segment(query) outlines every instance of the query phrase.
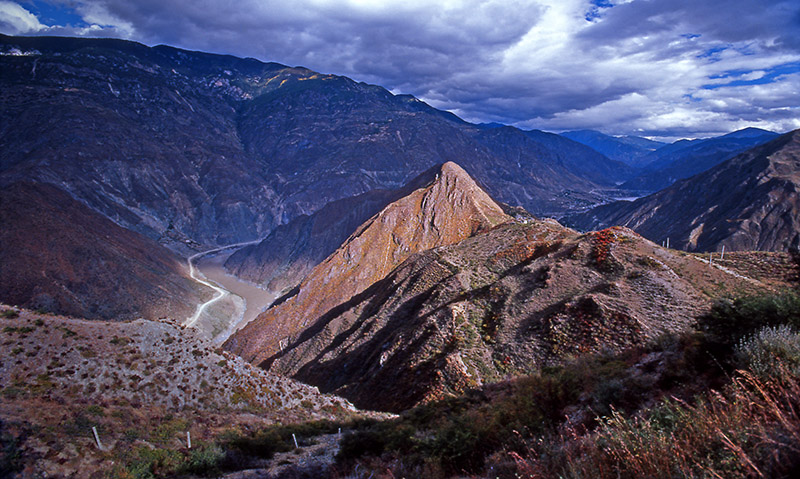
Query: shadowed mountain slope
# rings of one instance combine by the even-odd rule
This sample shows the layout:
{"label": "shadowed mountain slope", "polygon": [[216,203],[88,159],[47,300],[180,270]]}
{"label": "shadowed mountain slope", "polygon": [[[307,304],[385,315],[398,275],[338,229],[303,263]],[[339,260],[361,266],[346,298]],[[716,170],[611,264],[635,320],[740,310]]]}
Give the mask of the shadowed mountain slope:
{"label": "shadowed mountain slope", "polygon": [[261,365],[347,398],[360,407],[394,412],[516,375],[525,374],[575,355],[606,350],[620,351],[658,337],[661,333],[685,330],[710,303],[709,291],[720,292],[764,287],[763,283],[714,267],[691,256],[656,246],[629,230],[619,227],[581,236],[553,221],[505,224],[451,245],[416,254],[362,293],[332,309],[293,338],[285,348]]}
{"label": "shadowed mountain slope", "polygon": [[345,243],[323,262],[315,267],[289,298],[268,310],[238,332],[226,342],[225,347],[252,362],[259,363],[279,350],[280,344],[337,305],[360,293],[379,280],[412,254],[442,245],[451,244],[512,219],[455,163],[447,163],[423,174],[412,183],[416,187],[406,196],[390,204],[362,225]]}
{"label": "shadowed mountain slope", "polygon": [[168,250],[148,238],[117,225],[50,184],[16,183],[0,190],[0,302],[93,319],[131,319],[142,317],[153,319],[163,317],[184,318],[192,315],[197,304],[211,297],[213,292],[190,279],[184,262]]}
{"label": "shadowed mountain slope", "polygon": [[671,245],[693,251],[715,251],[723,245],[729,250],[758,250],[781,251],[800,246],[800,130],[796,130],[758,147],[752,149],[703,173],[679,182],[664,190],[633,202],[618,202],[598,207],[585,213],[568,217],[565,222],[580,229],[593,229],[613,225],[627,226],[658,243],[669,237]]}
{"label": "shadowed mountain slope", "polygon": [[614,160],[620,161],[628,165],[638,167],[642,166],[648,162],[646,158],[647,154],[656,150],[665,144],[639,137],[613,137],[594,130],[578,130],[560,133],[560,135],[588,146]]}
{"label": "shadowed mountain slope", "polygon": [[570,211],[576,202],[562,194],[566,189],[582,196],[580,206],[602,200],[591,190],[629,178],[624,166],[572,141],[568,155],[557,152],[564,147],[542,138],[528,142],[523,159],[507,156],[505,138],[482,137],[483,130],[407,95],[394,95],[383,88],[313,71],[254,60],[186,51],[164,46],[152,47],[121,40],[0,36],[0,52],[21,51],[0,56],[0,185],[22,180],[55,184],[114,221],[183,253],[200,247],[240,242],[266,236],[277,226],[303,214],[311,214],[331,201],[356,196],[374,189],[397,189],[432,166],[456,159],[498,199],[542,214]]}
{"label": "shadowed mountain slope", "polygon": [[743,152],[778,137],[777,133],[755,128],[747,128],[718,137],[703,140],[683,141],[676,143],[674,148],[662,148],[644,157],[644,161],[649,162],[645,167],[645,171],[638,176],[622,184],[620,188],[624,189],[650,191],[657,191],[667,187],[681,179],[687,178],[711,168]]}

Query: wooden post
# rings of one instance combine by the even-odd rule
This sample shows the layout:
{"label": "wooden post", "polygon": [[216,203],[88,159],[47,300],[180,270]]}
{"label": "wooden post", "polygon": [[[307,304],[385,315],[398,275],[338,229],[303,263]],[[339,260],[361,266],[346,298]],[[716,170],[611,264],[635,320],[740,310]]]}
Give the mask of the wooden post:
{"label": "wooden post", "polygon": [[94,425],[92,428],[92,429],[97,446],[99,450],[103,450],[103,449],[99,436],[97,429]]}
{"label": "wooden post", "polygon": [[294,439],[295,448],[299,448],[295,434],[296,433],[292,433],[293,441]]}
{"label": "wooden post", "polygon": [[190,431],[188,431],[186,432],[187,440],[187,448],[190,449],[192,448]]}
{"label": "wooden post", "polygon": [[669,245],[670,241],[669,243],[669,237],[667,237],[666,242],[666,247],[668,250],[670,246]]}
{"label": "wooden post", "polygon": [[725,247],[726,246],[722,245],[722,248],[720,260],[724,260],[724,257]]}

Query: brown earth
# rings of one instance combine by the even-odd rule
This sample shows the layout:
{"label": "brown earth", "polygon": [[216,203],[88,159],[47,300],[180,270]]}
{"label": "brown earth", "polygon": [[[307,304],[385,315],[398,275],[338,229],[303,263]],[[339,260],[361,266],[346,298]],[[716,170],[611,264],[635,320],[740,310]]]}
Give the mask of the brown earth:
{"label": "brown earth", "polygon": [[[284,424],[311,420],[348,418],[358,414],[345,400],[321,394],[314,388],[254,367],[227,352],[214,350],[209,342],[201,340],[191,331],[166,321],[105,322],[46,315],[0,305],[0,343],[3,353],[0,363],[0,427],[4,444],[14,444],[22,462],[21,477],[106,477],[113,467],[134,450],[149,449],[180,450],[186,446],[186,431],[190,431],[196,447],[208,443],[227,431],[248,431],[276,423]],[[97,426],[104,449],[100,452],[95,445],[92,429]]]}
{"label": "brown earth", "polygon": [[121,227],[71,197],[53,185],[19,182],[3,188],[0,194],[0,301],[21,306],[94,319],[122,320],[143,317],[150,319],[169,317],[186,318],[193,313],[197,304],[211,298],[213,291],[195,282],[189,277],[185,262],[169,250],[143,235]]}
{"label": "brown earth", "polygon": [[[664,333],[686,330],[715,297],[728,293],[768,288],[766,283],[709,265],[689,254],[660,247],[623,227],[582,235],[547,220],[525,224],[505,224],[457,243],[414,255],[369,289],[332,309],[298,335],[290,345],[262,365],[347,398],[361,408],[396,411],[513,376],[522,375],[578,354],[608,350],[618,351],[656,339]],[[789,274],[793,266],[781,260],[774,265],[787,271],[773,275]]]}
{"label": "brown earth", "polygon": [[260,363],[279,350],[291,337],[334,307],[360,293],[379,280],[412,254],[442,245],[452,244],[511,219],[458,165],[449,162],[427,173],[429,183],[387,206],[365,223],[335,252],[315,268],[298,287],[295,294],[284,302],[268,310],[229,339],[225,344],[226,348],[252,362]]}

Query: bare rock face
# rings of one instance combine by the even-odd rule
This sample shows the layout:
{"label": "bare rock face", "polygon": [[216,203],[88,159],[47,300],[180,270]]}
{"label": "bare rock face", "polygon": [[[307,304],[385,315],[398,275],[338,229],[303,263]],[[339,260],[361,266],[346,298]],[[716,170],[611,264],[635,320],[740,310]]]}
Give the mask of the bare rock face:
{"label": "bare rock face", "polygon": [[552,221],[505,224],[454,244],[413,255],[380,281],[322,316],[261,365],[347,398],[361,408],[398,412],[413,406],[517,375],[523,375],[576,354],[631,348],[667,332],[684,331],[711,302],[707,292],[765,287],[760,281],[711,266],[690,255],[661,248],[623,227],[581,235]]}
{"label": "bare rock face", "polygon": [[618,202],[595,208],[585,213],[565,218],[567,223],[583,230],[616,225],[628,226],[653,241],[662,242],[668,237],[672,246],[691,251],[715,251],[725,246],[727,251],[747,250],[783,251],[800,246],[800,130],[796,130],[737,156],[709,170],[647,197],[631,202]]}
{"label": "bare rock face", "polygon": [[229,339],[225,347],[254,363],[260,363],[279,350],[290,337],[336,306],[349,300],[383,278],[398,265],[414,253],[457,242],[512,219],[455,163],[446,163],[415,179],[414,184],[424,184],[406,196],[392,203],[368,220],[335,252],[315,268],[299,286],[294,296],[268,310]]}

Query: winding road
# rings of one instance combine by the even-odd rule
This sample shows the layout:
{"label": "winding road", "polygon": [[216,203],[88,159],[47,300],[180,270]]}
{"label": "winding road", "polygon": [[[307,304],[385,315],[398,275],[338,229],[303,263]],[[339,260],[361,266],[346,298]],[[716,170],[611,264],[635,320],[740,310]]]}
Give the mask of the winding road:
{"label": "winding road", "polygon": [[183,324],[189,327],[193,327],[201,315],[208,306],[224,298],[231,293],[227,290],[222,288],[218,285],[207,280],[197,268],[195,264],[198,259],[204,256],[220,252],[228,249],[237,248],[259,243],[262,240],[255,240],[253,241],[245,242],[227,245],[200,252],[189,257],[187,261],[191,278],[199,283],[211,288],[216,292],[215,297],[204,303],[199,304],[193,316],[186,319]]}

